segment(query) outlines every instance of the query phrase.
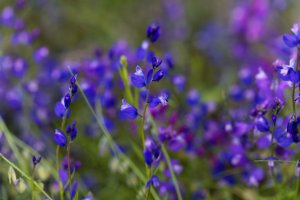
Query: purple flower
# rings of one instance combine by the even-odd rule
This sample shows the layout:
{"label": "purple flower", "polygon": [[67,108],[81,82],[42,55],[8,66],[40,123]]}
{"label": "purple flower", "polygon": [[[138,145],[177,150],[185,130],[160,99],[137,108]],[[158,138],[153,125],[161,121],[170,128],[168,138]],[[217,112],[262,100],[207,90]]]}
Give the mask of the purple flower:
{"label": "purple flower", "polygon": [[141,67],[140,66],[136,66],[136,71],[131,77],[131,81],[134,86],[138,88],[141,88],[146,86],[146,82],[144,74],[142,71]]}
{"label": "purple flower", "polygon": [[190,90],[187,95],[186,100],[187,104],[190,106],[194,106],[199,104],[200,102],[200,95],[198,91],[194,89],[192,90]]}
{"label": "purple flower", "polygon": [[281,128],[277,128],[274,132],[274,136],[278,143],[278,145],[284,148],[286,148],[290,146],[293,142],[293,139],[291,134],[283,131]]}
{"label": "purple flower", "polygon": [[161,96],[149,98],[149,102],[148,100],[149,106],[151,108],[153,108],[159,105],[160,104],[162,104],[162,106],[167,106],[168,102],[168,95],[164,93],[165,94],[159,95]]}
{"label": "purple flower", "polygon": [[72,124],[73,125],[67,125],[66,129],[66,133],[69,135],[70,135],[72,141],[76,138],[77,134],[76,121],[74,120]]}
{"label": "purple flower", "polygon": [[64,105],[60,102],[58,102],[55,104],[54,111],[56,115],[57,116],[61,118],[63,117],[66,111],[66,109]]}
{"label": "purple flower", "polygon": [[148,25],[147,31],[146,33],[148,38],[149,38],[151,42],[153,42],[157,41],[158,37],[159,39],[160,33],[160,26],[156,25],[157,24],[153,24],[149,26]]}
{"label": "purple flower", "polygon": [[67,110],[70,106],[71,104],[71,97],[69,93],[67,93],[64,97],[64,105]]}
{"label": "purple flower", "polygon": [[151,167],[153,161],[153,157],[152,153],[149,149],[145,149],[144,152],[144,160],[148,167]]}
{"label": "purple flower", "polygon": [[146,184],[146,188],[150,187],[150,185],[153,185],[154,188],[156,188],[160,186],[160,182],[157,176],[155,175],[153,175],[148,181]]}
{"label": "purple flower", "polygon": [[288,123],[287,128],[287,133],[291,134],[293,141],[293,142],[298,143],[299,141],[298,133],[298,129],[297,126],[298,126],[297,122],[294,118],[293,116]]}
{"label": "purple flower", "polygon": [[257,129],[262,132],[268,132],[270,128],[267,120],[265,117],[258,117],[258,119],[257,117],[255,121],[256,127]]}
{"label": "purple flower", "polygon": [[76,93],[78,89],[78,87],[76,83],[77,79],[77,74],[73,75],[70,79],[69,84],[70,82],[70,86],[69,87],[72,95],[73,97]]}
{"label": "purple flower", "polygon": [[40,63],[42,61],[48,56],[49,52],[48,48],[46,47],[41,47],[39,48],[34,52],[33,57],[36,63]]}
{"label": "purple flower", "polygon": [[70,199],[73,200],[77,192],[78,183],[79,182],[75,181],[72,186],[72,188],[70,194]]}
{"label": "purple flower", "polygon": [[42,158],[40,154],[38,157],[34,156],[32,158],[32,162],[35,167],[39,162],[40,164],[40,162]]}
{"label": "purple flower", "polygon": [[124,120],[128,119],[133,120],[137,118],[138,114],[138,112],[136,108],[131,105],[127,103],[125,99],[122,99],[122,103],[120,111],[119,110],[119,115],[120,119],[124,119]]}
{"label": "purple flower", "polygon": [[160,58],[156,58],[154,55],[152,58],[152,68],[155,69],[159,67],[161,65],[162,61]]}
{"label": "purple flower", "polygon": [[154,75],[152,81],[157,81],[158,82],[159,81],[164,77],[165,73],[162,69],[158,70]]}
{"label": "purple flower", "polygon": [[67,139],[63,132],[57,129],[56,128],[54,135],[54,140],[56,144],[62,147],[64,147],[66,145],[67,141]]}
{"label": "purple flower", "polygon": [[159,159],[161,152],[160,146],[156,144],[156,143],[153,139],[147,138],[145,142],[144,159],[144,160],[148,167],[151,167],[153,164],[153,162],[156,162],[156,165],[159,161]]}
{"label": "purple flower", "polygon": [[300,43],[300,35],[299,24],[294,24],[292,28],[291,27],[291,32],[292,30],[293,34],[284,34],[283,36],[283,40],[286,45],[291,48],[298,46]]}

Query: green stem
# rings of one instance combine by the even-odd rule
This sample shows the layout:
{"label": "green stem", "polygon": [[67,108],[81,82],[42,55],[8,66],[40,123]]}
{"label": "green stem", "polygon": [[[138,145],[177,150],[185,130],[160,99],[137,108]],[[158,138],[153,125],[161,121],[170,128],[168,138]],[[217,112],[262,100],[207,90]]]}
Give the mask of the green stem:
{"label": "green stem", "polygon": [[30,182],[32,182],[35,187],[45,196],[49,199],[47,200],[54,200],[50,197],[51,196],[47,194],[39,184],[30,178],[31,177],[24,172],[18,167],[13,163],[7,159],[4,155],[0,153],[0,157],[7,163],[17,171],[26,179]]}
{"label": "green stem", "polygon": [[71,140],[70,136],[68,140],[67,151],[67,156],[68,170],[68,175],[70,182],[69,180],[71,186],[72,183],[71,170],[70,159],[70,155],[71,143],[70,139]]}
{"label": "green stem", "polygon": [[173,182],[175,187],[176,193],[178,200],[183,200],[179,186],[177,179],[172,166],[171,163],[171,161],[166,149],[162,143],[162,148],[163,154],[165,158],[166,162],[171,173],[172,180]]}
{"label": "green stem", "polygon": [[[149,199],[151,190],[151,183],[147,190],[146,199],[147,200]],[[152,175],[152,171],[150,168],[149,172],[150,172],[148,176],[149,177],[153,176]]]}
{"label": "green stem", "polygon": [[32,174],[31,172],[31,176],[32,182],[31,180],[32,192],[32,200],[34,200],[34,194],[35,188],[33,183],[34,181],[34,177],[35,167],[37,166],[33,165]]}

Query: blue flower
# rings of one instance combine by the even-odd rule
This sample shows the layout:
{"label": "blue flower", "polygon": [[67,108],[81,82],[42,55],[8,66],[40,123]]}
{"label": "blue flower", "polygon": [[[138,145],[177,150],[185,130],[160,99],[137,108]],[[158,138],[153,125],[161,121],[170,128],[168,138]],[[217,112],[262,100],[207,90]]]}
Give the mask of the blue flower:
{"label": "blue flower", "polygon": [[279,146],[283,147],[284,148],[290,146],[293,142],[292,137],[291,139],[291,134],[290,134],[285,131],[280,127],[279,127],[274,130],[274,137],[277,141]]}
{"label": "blue flower", "polygon": [[159,145],[157,145],[155,141],[149,138],[148,137],[145,141],[145,149],[143,153],[144,156],[144,160],[148,167],[151,167],[153,164],[153,162],[157,163],[159,162],[159,158],[161,153],[161,149]]}
{"label": "blue flower", "polygon": [[73,184],[70,194],[70,199],[73,200],[77,192],[78,183],[76,180]]}
{"label": "blue flower", "polygon": [[167,94],[163,94],[157,97],[149,98],[149,107],[152,108],[157,106],[161,103],[164,107],[165,106],[168,104],[168,96]]}
{"label": "blue flower", "polygon": [[160,186],[160,182],[158,177],[155,175],[153,175],[148,181],[146,184],[146,188],[150,187],[150,185],[153,185],[154,188],[156,188]]}
{"label": "blue flower", "polygon": [[54,140],[56,144],[62,147],[66,145],[67,141],[67,139],[63,132],[57,129],[56,128],[54,135]]}
{"label": "blue flower", "polygon": [[42,158],[40,154],[38,157],[34,156],[32,158],[32,162],[35,167],[39,162],[40,164],[40,162]]}
{"label": "blue flower", "polygon": [[119,117],[122,119],[130,119],[132,120],[137,118],[138,114],[138,112],[136,108],[131,105],[127,103],[125,99],[122,99],[122,103],[121,108],[119,112]]}
{"label": "blue flower", "polygon": [[154,55],[152,58],[152,68],[155,69],[159,67],[161,65],[162,61],[160,58],[156,58]]}
{"label": "blue flower", "polygon": [[201,97],[200,96],[199,92],[197,90],[193,89],[194,90],[190,90],[187,95],[186,100],[187,104],[190,106],[195,106],[199,104],[200,102]]}
{"label": "blue flower", "polygon": [[70,90],[73,97],[77,92],[78,88],[78,87],[76,83],[77,79],[77,74],[76,74],[71,77],[69,83],[70,81]]}
{"label": "blue flower", "polygon": [[144,74],[142,71],[141,67],[140,66],[136,66],[136,71],[131,77],[131,81],[134,86],[138,88],[141,88],[146,86],[146,82]]}
{"label": "blue flower", "polygon": [[257,129],[262,132],[268,132],[270,128],[269,129],[269,125],[267,119],[264,117],[258,117],[258,119],[257,117],[255,121],[256,127]]}
{"label": "blue flower", "polygon": [[152,153],[149,149],[145,149],[144,152],[144,160],[148,167],[151,167],[153,161],[153,157]]}
{"label": "blue flower", "polygon": [[290,81],[294,83],[295,83],[299,82],[300,78],[300,76],[299,72],[295,71],[296,63],[296,61],[293,57],[289,62],[289,64],[284,64],[279,61],[276,61],[275,66],[278,73],[278,75],[282,80],[286,81]]}
{"label": "blue flower", "polygon": [[66,109],[70,107],[71,103],[71,97],[69,93],[67,93],[64,97],[63,101],[64,99],[64,105]]}
{"label": "blue flower", "polygon": [[36,63],[40,63],[41,62],[48,56],[49,52],[48,48],[44,46],[45,47],[41,47],[37,49],[36,50],[33,55],[33,58]]}
{"label": "blue flower", "polygon": [[76,138],[77,134],[76,121],[74,120],[72,124],[73,125],[67,125],[66,129],[66,133],[70,136],[72,141]]}
{"label": "blue flower", "polygon": [[56,115],[57,116],[61,118],[63,117],[66,111],[66,109],[64,105],[60,102],[58,102],[55,104],[54,111]]}
{"label": "blue flower", "polygon": [[163,70],[161,69],[157,71],[154,75],[152,81],[159,81],[163,78],[165,74]]}
{"label": "blue flower", "polygon": [[148,25],[147,31],[146,33],[148,38],[149,38],[151,42],[153,42],[157,41],[158,37],[159,39],[160,33],[160,27],[158,25],[154,24],[153,24],[149,26]]}
{"label": "blue flower", "polygon": [[298,130],[297,125],[298,127],[297,121],[292,117],[288,123],[287,128],[287,133],[291,134],[293,142],[298,143],[299,141],[298,134]]}
{"label": "blue flower", "polygon": [[298,46],[300,43],[300,35],[299,24],[294,24],[291,30],[294,33],[292,34],[284,34],[283,36],[283,40],[286,45],[291,48]]}

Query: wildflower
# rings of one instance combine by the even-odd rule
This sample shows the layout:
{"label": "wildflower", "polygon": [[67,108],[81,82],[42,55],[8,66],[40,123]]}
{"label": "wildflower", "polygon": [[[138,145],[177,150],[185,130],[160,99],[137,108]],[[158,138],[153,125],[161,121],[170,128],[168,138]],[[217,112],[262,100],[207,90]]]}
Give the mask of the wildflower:
{"label": "wildflower", "polygon": [[267,120],[265,117],[258,117],[258,119],[257,117],[255,121],[256,127],[257,129],[262,132],[268,132],[270,128]]}
{"label": "wildflower", "polygon": [[284,34],[283,36],[283,40],[286,45],[291,48],[298,46],[300,43],[300,35],[299,24],[294,24],[292,28],[291,29],[291,30],[293,34]]}
{"label": "wildflower", "polygon": [[168,95],[164,93],[165,94],[159,95],[161,96],[149,98],[149,101],[148,101],[150,108],[153,108],[159,105],[160,104],[162,104],[162,106],[167,106],[168,102]]}
{"label": "wildflower", "polygon": [[146,86],[146,82],[144,74],[142,71],[141,67],[140,66],[136,66],[136,71],[131,77],[131,81],[134,86],[138,88],[141,88]]}
{"label": "wildflower", "polygon": [[156,69],[161,65],[162,61],[160,58],[156,58],[154,55],[152,58],[152,68],[155,69]]}
{"label": "wildflower", "polygon": [[67,139],[63,132],[57,129],[56,128],[54,135],[54,140],[57,145],[62,146],[62,147],[66,145],[67,141]]}
{"label": "wildflower", "polygon": [[147,140],[146,138],[145,145],[144,156],[144,160],[148,167],[151,167],[153,163],[153,162],[158,161],[161,153],[160,146],[157,145],[155,141],[149,138]]}
{"label": "wildflower", "polygon": [[146,184],[146,188],[150,187],[150,185],[153,185],[154,188],[156,188],[160,186],[160,182],[157,176],[155,175],[153,175],[148,181]]}
{"label": "wildflower", "polygon": [[72,188],[70,194],[70,199],[73,200],[77,192],[78,183],[79,182],[75,181],[72,186]]}
{"label": "wildflower", "polygon": [[64,97],[63,101],[64,103],[65,108],[68,109],[70,107],[71,103],[71,97],[69,93],[67,93]]}
{"label": "wildflower", "polygon": [[132,120],[137,118],[138,114],[138,112],[136,108],[131,105],[127,103],[125,99],[122,99],[122,103],[121,108],[119,112],[119,117],[122,119],[130,119]]}
{"label": "wildflower", "polygon": [[154,75],[152,81],[157,81],[158,82],[159,81],[164,77],[165,73],[162,69],[158,70]]}
{"label": "wildflower", "polygon": [[293,116],[288,123],[287,128],[287,133],[291,134],[293,141],[293,142],[298,143],[299,141],[298,133],[298,129],[297,126],[298,126],[297,122],[294,118]]}
{"label": "wildflower", "polygon": [[72,142],[76,137],[77,135],[76,121],[74,120],[72,124],[73,125],[67,125],[66,129],[66,133],[70,136]]}
{"label": "wildflower", "polygon": [[55,104],[54,111],[56,115],[57,116],[61,118],[63,117],[66,111],[66,109],[64,105],[60,102],[58,102]]}
{"label": "wildflower", "polygon": [[70,79],[70,90],[73,97],[76,93],[78,89],[78,87],[76,83],[77,79],[77,74],[73,75]]}
{"label": "wildflower", "polygon": [[42,158],[40,154],[38,157],[34,156],[32,158],[33,165],[36,166],[39,162],[40,164],[40,162]]}
{"label": "wildflower", "polygon": [[156,25],[157,24],[153,24],[149,26],[148,25],[147,31],[146,33],[148,38],[149,38],[151,42],[153,42],[157,41],[158,37],[159,39],[160,33],[160,26]]}

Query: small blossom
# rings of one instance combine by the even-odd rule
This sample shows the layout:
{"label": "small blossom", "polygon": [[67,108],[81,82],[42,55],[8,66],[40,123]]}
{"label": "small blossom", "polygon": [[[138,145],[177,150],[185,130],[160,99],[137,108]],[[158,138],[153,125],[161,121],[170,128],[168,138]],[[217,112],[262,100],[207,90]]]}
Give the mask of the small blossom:
{"label": "small blossom", "polygon": [[284,34],[283,36],[283,40],[286,45],[291,48],[298,46],[300,43],[300,37],[299,24],[294,24],[291,30],[293,34]]}
{"label": "small blossom", "polygon": [[160,182],[157,176],[155,175],[153,175],[148,181],[146,184],[146,188],[150,187],[150,185],[153,185],[154,188],[156,188],[160,186]]}
{"label": "small blossom", "polygon": [[66,145],[67,141],[67,139],[63,132],[57,129],[56,128],[54,135],[54,140],[56,144],[62,147],[64,147]]}
{"label": "small blossom", "polygon": [[32,158],[32,162],[35,167],[39,162],[40,164],[40,162],[42,158],[40,154],[38,157],[34,156]]}
{"label": "small blossom", "polygon": [[71,103],[71,97],[69,93],[67,93],[64,97],[64,105],[66,109],[70,107]]}
{"label": "small blossom", "polygon": [[161,69],[157,71],[154,75],[152,81],[157,81],[157,82],[161,80],[164,76],[165,74],[163,70]]}
{"label": "small blossom", "polygon": [[258,119],[257,117],[255,121],[256,127],[257,129],[262,132],[268,132],[270,128],[267,120],[265,117],[258,117]]}
{"label": "small blossom", "polygon": [[141,67],[139,66],[136,67],[136,71],[131,77],[131,81],[134,86],[138,88],[141,88],[146,86],[146,82],[144,74],[142,71]]}
{"label": "small blossom", "polygon": [[79,182],[75,181],[72,186],[72,188],[70,194],[70,199],[73,200],[77,192],[78,183]]}
{"label": "small blossom", "polygon": [[56,115],[57,116],[61,118],[63,117],[66,111],[66,109],[64,105],[60,102],[58,102],[55,104],[54,111]]}
{"label": "small blossom", "polygon": [[77,134],[76,121],[74,120],[72,124],[73,125],[67,125],[66,130],[66,132],[70,137],[72,141],[76,138]]}
{"label": "small blossom", "polygon": [[147,36],[150,40],[152,42],[158,41],[156,40],[159,38],[160,34],[160,26],[156,25],[157,24],[153,24],[149,26],[148,25],[147,32]]}
{"label": "small blossom", "polygon": [[77,79],[77,74],[76,74],[71,77],[69,83],[70,81],[70,90],[73,97],[77,92],[78,88],[78,87],[76,83]]}
{"label": "small blossom", "polygon": [[162,61],[160,58],[156,58],[154,55],[152,58],[152,68],[155,69],[159,67],[161,65]]}
{"label": "small blossom", "polygon": [[131,105],[127,103],[125,99],[123,99],[122,102],[121,108],[119,112],[119,117],[122,119],[130,119],[132,120],[137,118],[138,114],[138,112],[136,108]]}
{"label": "small blossom", "polygon": [[288,123],[287,128],[287,133],[291,134],[293,141],[293,142],[297,143],[299,142],[298,131],[298,127],[297,127],[298,125],[296,120],[292,117]]}

